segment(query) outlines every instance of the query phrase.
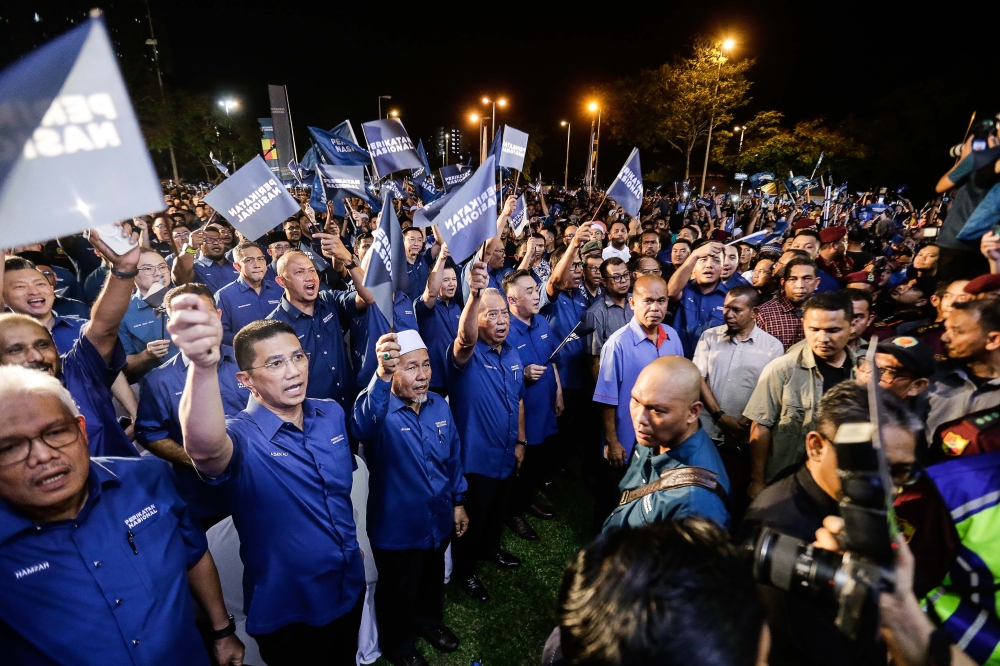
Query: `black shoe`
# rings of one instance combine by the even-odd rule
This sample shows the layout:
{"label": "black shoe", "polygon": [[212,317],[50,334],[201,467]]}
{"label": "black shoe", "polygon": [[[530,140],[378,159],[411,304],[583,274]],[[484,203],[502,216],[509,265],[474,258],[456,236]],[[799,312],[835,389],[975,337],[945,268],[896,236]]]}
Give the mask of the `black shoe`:
{"label": "black shoe", "polygon": [[429,666],[429,664],[421,654],[415,649],[413,651],[401,656],[389,656],[388,658],[390,662],[396,666]]}
{"label": "black shoe", "polygon": [[517,557],[510,553],[505,551],[500,551],[488,559],[502,569],[510,570],[515,569],[521,566],[521,560]]}
{"label": "black shoe", "polygon": [[485,602],[489,600],[489,595],[483,583],[477,576],[474,575],[462,583],[463,588],[468,595],[482,602]]}
{"label": "black shoe", "polygon": [[532,504],[528,509],[527,513],[537,518],[544,520],[553,520],[555,517],[555,513],[536,504]]}
{"label": "black shoe", "polygon": [[422,627],[418,629],[418,634],[425,639],[433,647],[440,652],[449,653],[455,651],[459,645],[459,639],[451,630],[442,625],[431,627]]}
{"label": "black shoe", "polygon": [[523,517],[517,516],[507,519],[507,526],[519,537],[531,541],[537,541],[539,537],[535,530],[531,526]]}

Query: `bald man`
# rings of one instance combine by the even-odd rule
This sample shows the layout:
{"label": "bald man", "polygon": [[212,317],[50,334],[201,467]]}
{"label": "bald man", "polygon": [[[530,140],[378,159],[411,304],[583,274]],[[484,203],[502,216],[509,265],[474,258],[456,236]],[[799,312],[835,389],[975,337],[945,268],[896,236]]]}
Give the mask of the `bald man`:
{"label": "bald man", "polygon": [[701,374],[693,362],[681,357],[673,356],[656,359],[641,372],[631,391],[630,411],[636,442],[629,466],[619,487],[622,493],[621,502],[604,524],[604,531],[617,527],[639,527],[656,522],[698,516],[711,519],[724,529],[730,527],[729,498],[730,484],[722,460],[713,442],[699,425],[699,417],[703,406],[700,400]]}

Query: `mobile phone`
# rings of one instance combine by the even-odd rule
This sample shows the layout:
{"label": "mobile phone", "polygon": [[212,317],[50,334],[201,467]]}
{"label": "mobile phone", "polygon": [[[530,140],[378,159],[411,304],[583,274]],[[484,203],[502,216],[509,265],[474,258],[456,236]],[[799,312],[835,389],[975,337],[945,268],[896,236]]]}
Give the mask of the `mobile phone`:
{"label": "mobile phone", "polygon": [[879,196],[877,200],[878,205],[879,204],[883,204],[884,202],[885,197],[883,196]]}
{"label": "mobile phone", "polygon": [[[129,238],[123,238],[121,235],[121,228],[114,223],[102,224],[94,228],[98,233],[101,240],[114,252],[119,256],[123,256],[138,245],[138,242],[134,242]],[[89,241],[90,235],[89,230],[87,230],[84,235]]]}
{"label": "mobile phone", "polygon": [[[939,232],[938,227],[924,227],[922,231],[923,238],[930,238],[937,237]],[[994,225],[994,234],[996,231],[1000,226],[1000,225]]]}

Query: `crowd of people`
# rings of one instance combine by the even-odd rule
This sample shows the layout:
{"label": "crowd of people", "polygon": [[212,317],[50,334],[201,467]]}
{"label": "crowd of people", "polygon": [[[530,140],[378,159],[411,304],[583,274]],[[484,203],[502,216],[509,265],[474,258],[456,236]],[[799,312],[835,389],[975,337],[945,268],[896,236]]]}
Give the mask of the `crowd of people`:
{"label": "crowd of people", "polygon": [[[484,604],[491,595],[477,572],[489,565],[515,574],[523,562],[501,546],[505,528],[522,540],[539,541],[533,521],[561,520],[545,497],[557,476],[579,473],[592,503],[576,507],[599,537],[569,565],[544,662],[594,666],[655,663],[836,664],[895,663],[1000,663],[1000,450],[1000,239],[994,227],[971,241],[961,235],[1000,177],[970,141],[928,205],[918,210],[903,194],[794,192],[778,198],[755,189],[744,195],[647,190],[639,216],[631,217],[603,192],[529,184],[502,200],[495,237],[458,265],[434,228],[413,226],[419,196],[393,200],[405,250],[389,324],[364,280],[373,244],[380,242],[379,215],[357,199],[344,217],[310,208],[308,192],[293,188],[303,210],[261,239],[244,238],[192,188],[168,185],[163,212],[119,223],[120,233],[138,244],[122,256],[95,232],[4,251],[0,324],[0,604],[0,649],[5,663],[250,663],[249,642],[264,664],[366,663],[379,654],[396,664],[426,665],[417,638],[443,653],[456,650],[461,639],[443,623],[445,578]],[[897,590],[881,600],[884,638],[850,639],[838,629],[836,608],[808,596],[755,584],[738,547],[763,526],[810,542],[836,533],[842,491],[835,443],[840,426],[870,420],[868,384],[875,375],[880,393],[882,446],[891,471],[902,562]],[[209,544],[235,533],[242,572],[240,637]],[[510,221],[519,194],[525,196],[527,225],[516,234]]]}

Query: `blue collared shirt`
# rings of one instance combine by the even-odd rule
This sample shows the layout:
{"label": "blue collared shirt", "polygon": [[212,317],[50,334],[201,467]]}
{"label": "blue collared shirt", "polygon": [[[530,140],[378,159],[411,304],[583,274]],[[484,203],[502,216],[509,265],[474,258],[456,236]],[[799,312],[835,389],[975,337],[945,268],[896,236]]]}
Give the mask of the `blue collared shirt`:
{"label": "blue collared shirt", "polygon": [[[158,315],[155,309],[145,302],[139,292],[135,291],[129,303],[128,308],[119,327],[119,335],[127,355],[134,355],[144,352],[148,343],[157,340],[170,340],[170,335],[165,330],[167,319],[166,315]],[[167,355],[162,358],[168,358],[179,351],[171,341]]]}
{"label": "blue collared shirt", "polygon": [[828,291],[835,291],[841,288],[839,281],[828,273],[820,269],[817,269],[817,276],[819,279],[819,283],[814,293],[820,293]]}
{"label": "blue collared shirt", "polygon": [[60,316],[53,313],[54,319],[51,335],[59,353],[64,354],[68,353],[76,342],[81,336],[84,325],[88,323],[89,320],[73,316]]}
{"label": "blue collared shirt", "polygon": [[462,502],[467,486],[461,462],[461,444],[448,402],[430,391],[418,414],[391,392],[391,384],[373,376],[368,386],[356,399],[351,427],[353,434],[364,442],[364,450],[370,473],[367,522],[368,535],[373,547],[391,550],[417,549],[434,550],[453,532],[453,502]]}
{"label": "blue collared shirt", "polygon": [[353,609],[365,587],[365,572],[354,521],[351,491],[355,461],[348,444],[344,411],[335,401],[308,399],[303,403],[304,433],[251,398],[248,408],[227,422],[227,432],[233,443],[233,456],[224,474],[208,482],[225,486],[241,543],[241,556],[244,566],[243,589],[248,634],[269,633],[296,622],[322,627]]}
{"label": "blue collared shirt", "polygon": [[62,355],[62,382],[74,399],[86,421],[86,427],[92,456],[138,456],[137,452],[118,422],[110,389],[126,363],[126,355],[120,341],[116,341],[109,364],[84,334],[67,354]]}
{"label": "blue collared shirt", "polygon": [[342,400],[353,382],[353,373],[349,364],[343,331],[357,311],[355,298],[356,292],[322,290],[318,294],[312,315],[307,315],[289,302],[284,295],[280,300],[280,304],[266,317],[287,322],[292,326],[304,349],[310,354],[307,396],[313,398]]}
{"label": "blue collared shirt", "polygon": [[428,262],[425,259],[422,251],[411,265],[407,260],[404,265],[406,272],[404,283],[406,285],[405,292],[407,300],[411,302],[421,297],[425,289],[428,280],[429,272]]}
{"label": "blue collared shirt", "polygon": [[683,355],[683,349],[676,331],[672,328],[661,323],[659,336],[662,340],[659,346],[647,337],[634,316],[625,326],[611,335],[602,349],[600,359],[600,370],[593,398],[595,402],[616,406],[615,421],[616,434],[619,442],[625,449],[627,456],[631,454],[636,441],[629,408],[632,388],[642,370],[657,358],[673,355]]}
{"label": "blue collared shirt", "polygon": [[220,289],[215,296],[216,305],[222,311],[221,318],[223,329],[223,344],[231,345],[235,334],[248,324],[254,321],[266,319],[280,303],[283,295],[283,289],[274,282],[266,278],[262,281],[259,294],[241,277]]}
{"label": "blue collared shirt", "polygon": [[[90,460],[87,499],[77,518],[35,525],[0,499],[0,623],[13,631],[0,632],[0,651],[5,664],[64,664],[104,666],[109,664],[164,665],[209,664],[209,658],[197,630],[186,571],[200,561],[207,549],[206,538],[175,489],[169,464],[154,458],[132,459],[97,459]],[[129,531],[137,552],[128,544]]]}
{"label": "blue collared shirt", "polygon": [[421,336],[427,347],[432,369],[430,384],[431,388],[445,387],[447,382],[447,358],[448,350],[453,344],[458,335],[458,328],[463,306],[453,297],[449,303],[438,297],[433,308],[428,308],[421,298],[416,298],[413,304]]}
{"label": "blue collared shirt", "polygon": [[54,301],[53,306],[53,311],[64,316],[74,316],[83,319],[90,319],[91,308],[80,300],[75,299],[63,296],[64,297],[57,296]]}
{"label": "blue collared shirt", "polygon": [[[355,372],[356,385],[361,387],[366,385],[375,372],[378,360],[374,350],[379,338],[390,332],[389,323],[377,306],[373,305],[356,313],[352,318],[350,324],[351,349]],[[404,293],[395,294],[393,305],[394,321],[391,330],[398,332],[406,330],[417,330],[418,326],[414,311],[413,302],[407,300]]]}
{"label": "blue collared shirt", "polygon": [[[488,287],[497,288],[502,294],[504,291],[502,284],[504,278],[515,270],[513,268],[505,266],[497,270],[487,269],[488,277],[489,278]],[[463,298],[468,301],[470,295],[469,280],[474,262],[472,258],[463,266],[460,277],[462,294]],[[532,275],[538,283],[537,275],[536,277],[533,271]]]}
{"label": "blue collared shirt", "polygon": [[739,286],[750,286],[750,283],[737,271],[732,274],[729,279],[724,282],[727,291]]}
{"label": "blue collared shirt", "polygon": [[[544,366],[547,368],[540,379],[534,382],[525,381],[524,403],[526,439],[528,445],[541,444],[548,437],[558,432],[554,408],[557,388],[553,366]],[[558,346],[559,341],[552,332],[547,320],[539,315],[533,316],[531,324],[527,324],[512,315],[510,319],[510,326],[507,342],[514,347],[524,365],[545,365],[548,359]]]}
{"label": "blue collared shirt", "polygon": [[193,265],[195,276],[195,281],[206,285],[213,294],[217,293],[224,286],[234,281],[239,277],[239,273],[231,262],[225,259],[214,261],[204,256],[199,252],[194,260]]}
{"label": "blue collared shirt", "polygon": [[518,437],[519,404],[524,394],[523,367],[517,351],[507,342],[503,342],[499,352],[480,340],[475,345],[472,356],[462,369],[457,366],[452,347],[448,353],[448,386],[452,409],[462,443],[462,463],[465,474],[474,473],[492,478],[505,479],[513,473],[515,447]]}
{"label": "blue collared shirt", "polygon": [[[692,515],[708,518],[724,529],[729,529],[730,515],[721,498],[713,492],[699,486],[687,486],[665,491],[657,491],[645,497],[616,508],[606,521],[604,531],[614,527],[639,527],[656,522],[681,519]],[[732,489],[722,460],[715,445],[705,432],[699,428],[694,434],[678,445],[659,455],[654,455],[651,447],[637,446],[619,487],[622,492],[641,487],[659,478],[662,471],[688,466],[701,467],[717,473],[717,482],[728,495]]]}
{"label": "blue collared shirt", "polygon": [[723,305],[729,288],[720,281],[716,288],[705,295],[695,282],[691,281],[684,287],[679,308],[676,313],[673,324],[679,335],[683,348],[683,355],[688,358],[692,358],[702,333],[709,328],[724,324]]}
{"label": "blue collared shirt", "polygon": [[[548,299],[545,283],[539,287],[543,293],[541,313],[548,321],[558,340],[557,345],[568,336],[575,326],[582,321],[589,307],[579,288],[571,292],[559,291],[554,301]],[[565,345],[556,358],[556,364],[559,370],[563,389],[577,389],[582,387],[584,379],[583,372],[583,359],[586,353],[586,341],[582,337]]]}

